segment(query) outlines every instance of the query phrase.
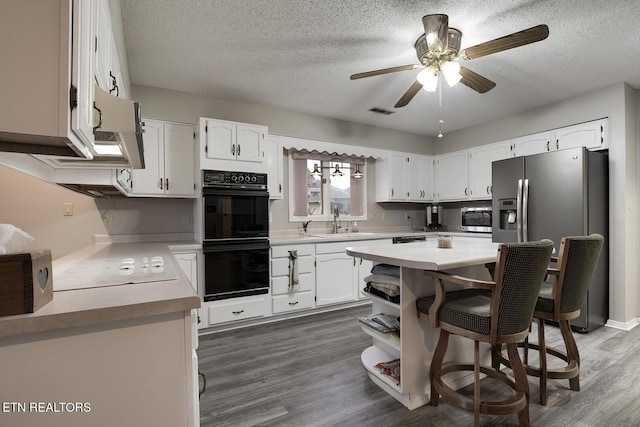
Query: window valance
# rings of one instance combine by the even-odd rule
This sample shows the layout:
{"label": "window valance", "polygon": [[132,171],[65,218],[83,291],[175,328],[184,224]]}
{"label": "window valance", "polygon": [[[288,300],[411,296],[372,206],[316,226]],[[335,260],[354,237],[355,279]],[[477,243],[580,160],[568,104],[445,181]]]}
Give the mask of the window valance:
{"label": "window valance", "polygon": [[275,135],[270,135],[270,138],[281,143],[284,149],[293,149],[300,152],[314,152],[322,154],[326,154],[332,158],[343,156],[363,159],[361,161],[367,158],[386,158],[388,151],[386,150],[360,146],[300,138]]}

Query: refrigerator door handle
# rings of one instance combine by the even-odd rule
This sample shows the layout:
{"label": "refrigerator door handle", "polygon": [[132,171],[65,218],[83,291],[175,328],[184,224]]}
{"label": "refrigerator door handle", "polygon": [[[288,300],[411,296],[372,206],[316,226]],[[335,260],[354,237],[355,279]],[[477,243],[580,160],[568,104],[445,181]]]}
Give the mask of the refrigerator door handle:
{"label": "refrigerator door handle", "polygon": [[522,218],[522,230],[523,242],[528,242],[528,202],[529,184],[528,179],[524,179],[523,195],[522,200],[523,201],[522,206],[523,215]]}
{"label": "refrigerator door handle", "polygon": [[522,242],[522,202],[523,184],[523,180],[519,178],[518,183],[518,187],[516,201],[516,224],[517,238],[517,242]]}

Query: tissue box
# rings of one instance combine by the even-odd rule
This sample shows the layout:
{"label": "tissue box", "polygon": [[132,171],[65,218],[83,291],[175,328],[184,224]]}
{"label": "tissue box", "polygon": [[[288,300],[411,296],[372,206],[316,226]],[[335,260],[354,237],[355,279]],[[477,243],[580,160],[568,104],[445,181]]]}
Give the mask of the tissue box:
{"label": "tissue box", "polygon": [[14,315],[34,312],[53,299],[53,290],[51,250],[45,249],[26,252],[18,252],[0,255],[0,316]]}

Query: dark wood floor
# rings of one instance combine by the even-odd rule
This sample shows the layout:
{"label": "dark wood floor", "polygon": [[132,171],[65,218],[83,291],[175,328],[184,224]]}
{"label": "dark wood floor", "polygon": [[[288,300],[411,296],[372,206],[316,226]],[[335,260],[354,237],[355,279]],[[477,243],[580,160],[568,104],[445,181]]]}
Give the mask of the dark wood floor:
{"label": "dark wood floor", "polygon": [[[473,415],[442,402],[438,407],[426,406],[410,411],[374,384],[368,377],[360,361],[360,354],[372,341],[361,330],[356,318],[370,313],[370,308],[365,306],[232,331],[201,336],[198,353],[201,372],[207,376],[207,387],[200,400],[201,426],[441,426],[452,427],[473,425]],[[640,426],[640,327],[628,332],[603,327],[588,334],[575,334],[582,357],[580,393],[569,390],[567,381],[551,380],[549,387],[548,405],[538,405],[538,381],[530,377],[531,396],[530,416],[533,426]],[[503,416],[481,416],[481,425],[517,425],[517,415]],[[556,328],[546,327],[547,342],[557,343],[560,335]]]}

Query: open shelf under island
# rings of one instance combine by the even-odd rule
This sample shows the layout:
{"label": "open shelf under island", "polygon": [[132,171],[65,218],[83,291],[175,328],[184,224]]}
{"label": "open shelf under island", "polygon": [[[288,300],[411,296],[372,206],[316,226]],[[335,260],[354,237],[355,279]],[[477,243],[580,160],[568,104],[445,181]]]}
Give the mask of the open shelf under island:
{"label": "open shelf under island", "polygon": [[[361,356],[362,363],[373,382],[410,409],[414,409],[429,402],[430,385],[428,376],[431,358],[437,342],[439,330],[429,327],[427,323],[418,319],[415,302],[419,297],[434,294],[434,288],[429,278],[423,274],[423,270],[445,270],[468,276],[486,279],[490,278],[483,264],[496,260],[498,244],[484,241],[454,241],[452,248],[438,248],[436,241],[429,241],[391,246],[359,246],[348,247],[346,251],[348,255],[379,263],[383,263],[400,267],[400,303],[396,304],[379,297],[368,294],[372,301],[372,313],[382,313],[400,316],[400,338],[399,342],[387,335],[363,325],[363,331],[372,337],[372,345],[364,350]],[[473,362],[473,343],[452,336],[445,360],[451,360],[455,354],[455,360]],[[376,364],[400,358],[400,383],[375,369]],[[463,373],[459,376],[451,379],[452,387],[460,387],[471,383],[469,374]],[[482,356],[484,361],[489,359],[489,348],[484,348]]]}

